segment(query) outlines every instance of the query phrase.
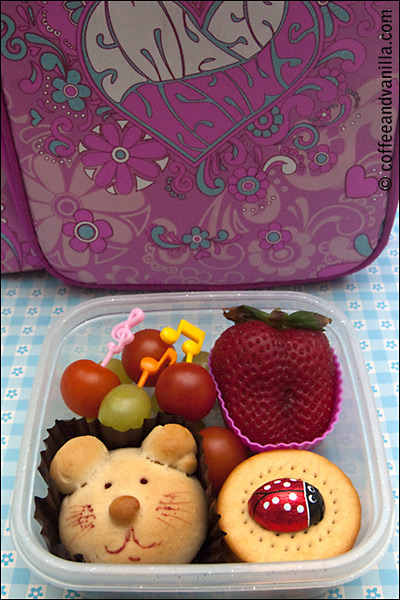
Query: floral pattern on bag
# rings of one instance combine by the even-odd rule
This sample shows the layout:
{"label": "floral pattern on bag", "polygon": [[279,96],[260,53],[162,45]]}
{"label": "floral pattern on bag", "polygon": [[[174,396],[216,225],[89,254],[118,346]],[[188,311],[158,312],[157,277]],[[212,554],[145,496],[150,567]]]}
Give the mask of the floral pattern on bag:
{"label": "floral pattern on bag", "polygon": [[[380,84],[370,66],[382,45],[376,35],[380,17],[377,10],[365,13],[362,2],[167,2],[127,3],[123,12],[119,3],[100,1],[76,2],[3,2],[2,29],[3,88],[32,221],[42,256],[27,255],[32,266],[43,264],[70,283],[119,287],[232,287],[308,281],[338,275],[359,267],[378,245],[387,209],[388,193],[378,188],[381,160],[377,144]],[[398,116],[393,102],[393,120]]]}

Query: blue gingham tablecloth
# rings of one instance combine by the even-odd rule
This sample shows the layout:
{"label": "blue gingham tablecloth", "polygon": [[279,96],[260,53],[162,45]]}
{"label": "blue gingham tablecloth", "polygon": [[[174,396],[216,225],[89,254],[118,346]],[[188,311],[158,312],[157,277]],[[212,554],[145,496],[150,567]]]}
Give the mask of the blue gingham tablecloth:
{"label": "blue gingham tablecloth", "polygon": [[[9,511],[25,418],[36,367],[44,338],[50,324],[70,308],[86,300],[116,293],[69,287],[40,270],[41,272],[7,275],[2,275],[1,333],[2,355],[1,377],[2,395],[1,420],[2,499],[1,598],[80,598],[80,593],[74,590],[56,588],[39,579],[28,570],[13,547],[9,526]],[[386,554],[371,570],[360,578],[328,590],[324,597],[331,599],[363,598],[370,599],[397,598],[399,593],[398,578],[399,555],[398,484],[399,417],[398,412],[399,382],[398,291],[399,271],[398,220],[397,216],[388,245],[377,259],[367,268],[347,277],[329,282],[287,287],[285,289],[308,292],[332,302],[349,317],[359,338],[373,391],[383,439],[397,513],[394,536]]]}

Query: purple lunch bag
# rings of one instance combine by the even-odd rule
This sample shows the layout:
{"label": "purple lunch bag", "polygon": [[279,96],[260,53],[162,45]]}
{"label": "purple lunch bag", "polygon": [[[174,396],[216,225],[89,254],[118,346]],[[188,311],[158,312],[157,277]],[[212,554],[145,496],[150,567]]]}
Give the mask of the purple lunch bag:
{"label": "purple lunch bag", "polygon": [[44,268],[67,283],[89,287],[153,290],[255,288],[326,280],[356,271],[373,261],[387,243],[398,201],[398,2],[342,1],[141,1],[2,1],[2,207],[2,271]]}

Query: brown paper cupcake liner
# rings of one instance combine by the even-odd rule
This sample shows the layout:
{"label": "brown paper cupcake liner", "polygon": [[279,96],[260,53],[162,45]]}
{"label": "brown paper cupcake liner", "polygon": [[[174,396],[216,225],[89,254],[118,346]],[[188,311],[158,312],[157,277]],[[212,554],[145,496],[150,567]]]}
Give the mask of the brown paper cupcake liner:
{"label": "brown paper cupcake liner", "polygon": [[187,428],[195,438],[197,445],[197,469],[195,473],[205,491],[208,505],[209,525],[208,529],[209,533],[202,547],[192,562],[196,563],[213,562],[225,562],[223,558],[223,546],[220,539],[225,535],[218,527],[219,516],[215,511],[215,501],[207,474],[208,468],[205,462],[201,436],[199,435],[196,425],[179,416],[158,413],[155,417],[145,420],[141,428],[120,432],[101,424],[97,419],[88,423],[85,418],[65,420],[57,420],[52,428],[48,429],[48,437],[44,440],[45,448],[41,453],[41,460],[38,469],[49,489],[45,498],[35,497],[35,510],[34,517],[41,526],[41,534],[50,553],[60,558],[80,562],[84,562],[82,555],[71,555],[60,541],[58,523],[60,506],[64,496],[58,491],[49,474],[50,464],[54,456],[61,446],[70,439],[80,436],[87,435],[95,436],[103,442],[109,450],[126,447],[139,447],[144,439],[156,426],[172,423],[179,424]]}

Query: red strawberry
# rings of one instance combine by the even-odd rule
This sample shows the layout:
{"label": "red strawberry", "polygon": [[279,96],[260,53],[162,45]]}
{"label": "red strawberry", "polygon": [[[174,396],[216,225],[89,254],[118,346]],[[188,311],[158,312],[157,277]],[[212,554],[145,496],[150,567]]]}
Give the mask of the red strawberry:
{"label": "red strawberry", "polygon": [[315,313],[300,311],[289,315],[277,308],[270,314],[246,306],[224,310],[224,316],[236,323],[228,329],[217,339],[211,353],[211,369],[229,414],[234,423],[249,440],[264,445],[310,441],[324,433],[330,422],[336,394],[336,367],[332,349],[322,328],[332,320]]}

